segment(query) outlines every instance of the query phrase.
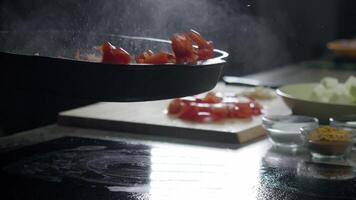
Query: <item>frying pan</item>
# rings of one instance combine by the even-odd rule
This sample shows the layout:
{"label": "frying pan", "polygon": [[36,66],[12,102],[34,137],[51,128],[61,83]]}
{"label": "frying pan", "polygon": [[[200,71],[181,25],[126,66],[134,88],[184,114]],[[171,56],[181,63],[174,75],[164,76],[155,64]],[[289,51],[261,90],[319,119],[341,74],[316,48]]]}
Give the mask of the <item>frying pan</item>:
{"label": "frying pan", "polygon": [[122,102],[154,100],[193,95],[210,90],[216,85],[228,54],[220,50],[214,50],[215,58],[191,64],[165,64],[159,65],[137,64],[121,65],[77,60],[73,57],[78,50],[82,53],[91,53],[93,47],[99,45],[104,41],[109,41],[113,44],[124,48],[134,56],[145,50],[151,49],[155,51],[171,51],[170,41],[151,38],[78,32],[54,31],[22,32],[0,31],[0,57],[1,61],[0,88],[21,90],[62,96],[96,100],[101,101],[118,101]]}

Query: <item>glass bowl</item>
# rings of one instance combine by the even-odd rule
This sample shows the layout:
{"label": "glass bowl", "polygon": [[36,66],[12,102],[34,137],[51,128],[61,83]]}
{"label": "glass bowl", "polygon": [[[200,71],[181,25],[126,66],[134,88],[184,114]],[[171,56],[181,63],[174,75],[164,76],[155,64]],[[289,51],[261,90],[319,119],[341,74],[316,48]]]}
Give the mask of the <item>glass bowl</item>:
{"label": "glass bowl", "polygon": [[275,147],[279,147],[287,149],[297,149],[303,145],[303,139],[300,132],[302,127],[306,127],[313,128],[318,127],[318,119],[312,117],[297,115],[291,115],[287,116],[283,115],[271,115],[262,117],[263,126],[266,131],[267,135],[269,139]]}
{"label": "glass bowl", "polygon": [[332,126],[321,126],[316,128],[304,127],[301,130],[302,135],[304,143],[307,148],[311,154],[315,158],[338,158],[347,157],[351,151],[352,145],[352,132],[341,128],[337,128]]}
{"label": "glass bowl", "polygon": [[335,127],[340,128],[351,131],[352,133],[353,142],[355,145],[356,141],[356,114],[352,114],[354,115],[347,115],[336,117],[332,117],[329,119],[330,125]]}

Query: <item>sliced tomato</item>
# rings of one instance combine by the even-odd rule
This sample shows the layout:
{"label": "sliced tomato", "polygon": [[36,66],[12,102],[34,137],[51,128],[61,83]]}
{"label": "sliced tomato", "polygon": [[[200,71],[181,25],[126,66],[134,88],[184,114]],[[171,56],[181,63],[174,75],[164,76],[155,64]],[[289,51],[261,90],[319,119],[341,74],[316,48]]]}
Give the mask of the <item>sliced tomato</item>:
{"label": "sliced tomato", "polygon": [[237,103],[234,105],[229,107],[229,117],[236,118],[248,118],[252,117],[254,113],[252,108],[250,107],[249,103]]}
{"label": "sliced tomato", "polygon": [[198,60],[198,56],[195,51],[192,45],[192,40],[187,33],[177,33],[173,35],[171,39],[172,44],[172,48],[176,58],[176,62],[179,63],[192,63]]}
{"label": "sliced tomato", "polygon": [[101,47],[102,51],[102,61],[103,63],[118,64],[129,64],[131,61],[131,57],[129,53],[125,50],[122,48],[117,48],[110,43],[108,42],[104,42]]}
{"label": "sliced tomato", "polygon": [[211,107],[211,112],[218,116],[222,118],[227,118],[229,114],[229,111],[227,106],[228,105],[219,103],[217,104],[213,104]]}
{"label": "sliced tomato", "polygon": [[229,118],[249,118],[255,115],[260,115],[262,107],[259,103],[253,100],[246,98],[241,98],[233,96],[223,96],[220,94],[214,93],[210,93],[206,94],[206,96],[202,98],[192,97],[187,97],[178,99],[174,99],[169,105],[168,110],[170,114],[173,114],[180,118],[185,120],[203,123],[218,121]]}
{"label": "sliced tomato", "polygon": [[154,64],[158,64],[175,63],[176,61],[175,56],[172,54],[164,52],[160,52],[155,54],[151,51],[147,52],[143,52],[145,53],[139,55],[136,59],[137,64],[138,63]]}
{"label": "sliced tomato", "polygon": [[191,96],[188,97],[181,98],[181,100],[185,102],[190,104],[193,103],[205,103],[203,99]]}
{"label": "sliced tomato", "polygon": [[204,111],[200,111],[198,107],[192,106],[190,106],[181,113],[181,115],[179,115],[179,118],[190,121],[200,122],[204,122],[204,123],[216,121],[220,120],[223,118],[218,116],[213,113]]}
{"label": "sliced tomato", "polygon": [[214,57],[213,47],[206,49],[198,49],[198,54],[199,60],[206,60]]}
{"label": "sliced tomato", "polygon": [[189,37],[196,43],[198,47],[197,54],[199,58],[199,60],[205,60],[213,57],[214,55],[213,48],[214,50],[213,43],[210,41],[206,41],[197,31],[191,30],[189,34]]}
{"label": "sliced tomato", "polygon": [[177,33],[173,35],[171,39],[172,43],[172,47],[173,51],[177,57],[188,57],[195,53],[194,52],[191,39],[187,34],[183,33]]}
{"label": "sliced tomato", "polygon": [[140,63],[145,63],[145,61],[148,57],[153,55],[154,54],[153,51],[149,50],[147,50],[140,54],[135,57],[136,63],[142,64]]}
{"label": "sliced tomato", "polygon": [[168,113],[171,114],[179,114],[183,112],[183,111],[187,106],[187,104],[183,101],[180,99],[175,99],[171,101],[168,107]]}
{"label": "sliced tomato", "polygon": [[254,116],[255,115],[259,115],[262,114],[262,107],[258,102],[254,101],[250,103],[250,107],[253,111]]}
{"label": "sliced tomato", "polygon": [[209,47],[208,43],[207,42],[201,35],[201,34],[194,30],[191,30],[189,33],[189,37],[196,43],[199,48],[204,48]]}
{"label": "sliced tomato", "polygon": [[216,93],[212,92],[208,92],[210,93],[207,93],[205,97],[203,99],[204,102],[209,103],[218,103],[222,102],[222,97],[217,96]]}
{"label": "sliced tomato", "polygon": [[219,103],[217,104],[202,103],[198,103],[190,101],[186,101],[185,103],[186,107],[183,109],[179,109],[182,111],[178,116],[183,119],[188,120],[200,122],[208,122],[217,121],[227,117],[228,113],[228,111],[224,105]]}

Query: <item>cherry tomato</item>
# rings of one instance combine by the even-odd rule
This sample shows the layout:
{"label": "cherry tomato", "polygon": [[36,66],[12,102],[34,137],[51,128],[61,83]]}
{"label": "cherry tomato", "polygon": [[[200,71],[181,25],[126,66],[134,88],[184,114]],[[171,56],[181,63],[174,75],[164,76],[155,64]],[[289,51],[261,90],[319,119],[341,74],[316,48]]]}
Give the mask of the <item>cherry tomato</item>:
{"label": "cherry tomato", "polygon": [[262,107],[258,102],[252,99],[226,95],[223,95],[212,92],[206,94],[203,98],[191,97],[186,97],[178,99],[175,99],[169,104],[168,111],[169,114],[173,114],[180,118],[185,120],[203,123],[218,121],[229,118],[249,118],[255,115],[260,115]]}
{"label": "cherry tomato", "polygon": [[145,61],[148,57],[153,55],[154,54],[153,51],[149,50],[146,51],[140,54],[135,57],[136,63],[142,64],[140,63],[145,63]]}
{"label": "cherry tomato", "polygon": [[192,29],[189,33],[189,37],[196,43],[199,48],[206,48],[210,47],[208,43],[197,31],[193,30]]}
{"label": "cherry tomato", "polygon": [[118,64],[129,64],[131,61],[131,57],[129,53],[122,48],[117,48],[108,42],[106,42],[102,44],[102,61],[103,63]]}
{"label": "cherry tomato", "polygon": [[189,104],[194,103],[192,104],[201,103],[205,103],[203,99],[195,97],[183,97],[185,98],[181,98],[181,100]]}
{"label": "cherry tomato", "polygon": [[171,114],[180,114],[187,106],[187,104],[183,101],[180,99],[173,99],[175,100],[171,101],[168,107],[168,113]]}
{"label": "cherry tomato", "polygon": [[186,120],[198,122],[211,122],[220,120],[222,118],[218,116],[213,113],[209,112],[199,111],[198,107],[192,106],[189,107],[183,111],[179,117],[180,118]]}
{"label": "cherry tomato", "polygon": [[233,118],[248,118],[253,116],[253,111],[250,106],[249,103],[238,103],[233,106],[230,107],[229,112],[229,116]]}
{"label": "cherry tomato", "polygon": [[213,44],[211,41],[207,41],[197,32],[193,30],[191,30],[189,34],[190,38],[196,43],[198,47],[197,54],[199,58],[199,60],[205,60],[213,57],[214,56],[213,47],[214,49]]}
{"label": "cherry tomato", "polygon": [[217,104],[213,104],[211,107],[211,112],[218,116],[222,118],[227,118],[229,114],[229,112],[228,108],[226,104],[222,104],[221,103]]}
{"label": "cherry tomato", "polygon": [[173,35],[171,39],[172,44],[172,48],[174,53],[176,57],[176,62],[179,63],[186,63],[184,62],[191,63],[197,61],[198,57],[192,45],[192,40],[187,33],[177,33]]}
{"label": "cherry tomato", "polygon": [[262,107],[258,102],[254,101],[250,103],[250,106],[253,111],[254,116],[255,115],[259,115],[262,114]]}
{"label": "cherry tomato", "polygon": [[175,56],[172,54],[171,54],[164,52],[160,52],[155,54],[151,51],[150,50],[148,51],[143,53],[136,57],[136,62],[138,63],[155,64],[176,63],[175,62]]}
{"label": "cherry tomato", "polygon": [[222,102],[222,98],[217,96],[214,92],[210,92],[206,94],[206,95],[203,99],[204,102],[209,103],[218,103]]}
{"label": "cherry tomato", "polygon": [[206,60],[214,57],[213,47],[206,49],[198,49],[198,54],[199,60]]}

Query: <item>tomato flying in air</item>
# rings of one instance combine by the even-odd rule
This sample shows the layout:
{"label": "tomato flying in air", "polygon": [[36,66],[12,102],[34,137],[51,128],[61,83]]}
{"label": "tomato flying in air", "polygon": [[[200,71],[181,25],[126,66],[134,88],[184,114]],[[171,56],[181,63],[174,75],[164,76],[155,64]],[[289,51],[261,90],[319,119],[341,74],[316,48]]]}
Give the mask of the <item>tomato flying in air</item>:
{"label": "tomato flying in air", "polygon": [[101,47],[102,53],[102,61],[103,63],[118,64],[129,64],[131,61],[131,57],[129,53],[122,48],[117,48],[108,42],[104,42]]}
{"label": "tomato flying in air", "polygon": [[174,53],[175,54],[177,63],[190,63],[194,62],[198,60],[198,56],[194,50],[193,46],[193,42],[189,35],[185,33],[177,33],[173,35],[171,39],[172,44],[172,48]]}
{"label": "tomato flying in air", "polygon": [[[213,45],[211,41],[207,41],[197,32],[193,30],[192,30],[188,33],[177,33],[173,35],[171,39],[173,52],[175,53],[177,63],[190,63],[194,62],[198,60],[205,60],[213,57],[214,55],[213,49]],[[198,47],[199,48],[195,48],[193,45],[194,42]]]}
{"label": "tomato flying in air", "polygon": [[236,97],[217,95],[216,93],[210,92],[205,97],[201,98],[192,97],[186,98],[178,98],[171,101],[168,107],[168,113],[181,119],[191,121],[204,123],[218,121],[229,118],[249,118],[255,115],[260,115],[261,113],[262,106],[258,103],[252,99],[246,98],[243,99]]}
{"label": "tomato flying in air", "polygon": [[206,41],[197,31],[191,30],[189,34],[190,38],[196,43],[198,47],[197,54],[199,58],[199,60],[205,60],[213,57],[214,55],[213,49],[213,45],[212,41]]}

